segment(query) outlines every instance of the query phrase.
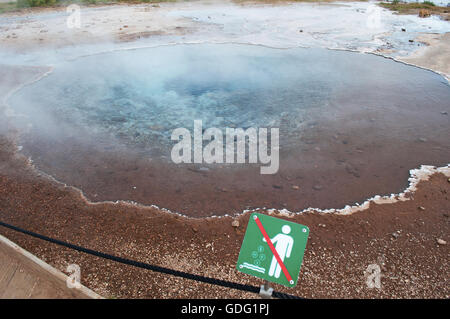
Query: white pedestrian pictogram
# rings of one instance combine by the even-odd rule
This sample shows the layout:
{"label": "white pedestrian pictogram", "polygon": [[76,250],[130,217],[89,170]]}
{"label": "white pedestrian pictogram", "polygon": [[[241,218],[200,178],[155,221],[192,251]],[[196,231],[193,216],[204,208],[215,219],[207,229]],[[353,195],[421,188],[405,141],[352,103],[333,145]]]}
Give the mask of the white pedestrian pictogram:
{"label": "white pedestrian pictogram", "polygon": [[[282,233],[278,234],[273,238],[271,240],[279,256],[284,263],[284,258],[289,258],[291,254],[294,241],[292,237],[288,235],[291,231],[290,226],[286,225],[282,225]],[[272,259],[268,275],[272,277],[279,278],[282,269],[277,260],[275,256]],[[263,241],[266,242],[265,238],[263,238]]]}

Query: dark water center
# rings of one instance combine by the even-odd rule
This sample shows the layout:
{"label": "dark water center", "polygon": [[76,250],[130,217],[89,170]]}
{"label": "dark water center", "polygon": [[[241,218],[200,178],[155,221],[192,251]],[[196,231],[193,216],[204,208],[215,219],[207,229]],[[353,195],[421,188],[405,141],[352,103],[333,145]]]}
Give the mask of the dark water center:
{"label": "dark water center", "polygon": [[[376,194],[388,194],[404,190],[410,170],[422,164],[446,165],[450,158],[450,88],[445,79],[434,73],[373,55],[318,49],[274,49],[257,46],[237,45],[206,45],[179,45],[137,50],[121,51],[86,57],[58,64],[50,75],[18,92],[8,101],[16,115],[10,119],[22,130],[21,141],[25,153],[31,157],[38,168],[66,183],[81,188],[92,201],[113,200],[130,200],[145,204],[153,204],[192,216],[231,214],[258,207],[281,208],[297,211],[308,207],[337,208],[363,200]],[[203,128],[279,128],[280,140],[279,171],[272,175],[260,175],[260,164],[176,164],[171,161],[171,149],[175,143],[170,138],[174,128],[186,128],[192,132],[194,120],[202,120]]]}

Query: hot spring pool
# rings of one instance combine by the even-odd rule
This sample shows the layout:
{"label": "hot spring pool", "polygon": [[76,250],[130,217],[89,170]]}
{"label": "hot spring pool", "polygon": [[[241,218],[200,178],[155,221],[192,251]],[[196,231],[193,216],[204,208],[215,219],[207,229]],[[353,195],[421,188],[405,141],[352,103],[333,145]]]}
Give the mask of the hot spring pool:
{"label": "hot spring pool", "polygon": [[[445,79],[435,73],[372,55],[321,49],[275,49],[259,46],[229,44],[166,45],[155,48],[120,51],[89,56],[56,64],[52,73],[39,81],[22,89],[8,101],[15,114],[10,120],[21,130],[21,142],[27,155],[31,156],[37,167],[64,182],[81,188],[91,200],[131,200],[147,204],[154,204],[190,215],[203,216],[237,212],[250,207],[265,207],[286,208],[296,211],[310,206],[324,208],[344,206],[373,195],[397,192],[406,186],[408,170],[422,164],[440,165],[448,163],[450,158],[450,88]],[[175,165],[170,158],[170,151],[175,143],[170,138],[172,131],[180,127],[192,130],[194,120],[202,120],[204,128],[248,127],[280,128],[280,169],[276,175],[262,176],[255,165],[209,165],[198,164]]]}

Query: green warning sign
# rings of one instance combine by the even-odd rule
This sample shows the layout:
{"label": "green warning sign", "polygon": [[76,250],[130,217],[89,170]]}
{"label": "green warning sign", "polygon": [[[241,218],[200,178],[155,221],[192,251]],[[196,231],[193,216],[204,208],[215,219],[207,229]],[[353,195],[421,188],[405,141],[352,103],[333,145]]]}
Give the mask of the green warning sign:
{"label": "green warning sign", "polygon": [[303,225],[266,215],[257,213],[252,213],[250,218],[241,248],[236,268],[241,272],[255,276],[263,279],[290,287],[294,287],[297,283],[309,232],[309,228]]}

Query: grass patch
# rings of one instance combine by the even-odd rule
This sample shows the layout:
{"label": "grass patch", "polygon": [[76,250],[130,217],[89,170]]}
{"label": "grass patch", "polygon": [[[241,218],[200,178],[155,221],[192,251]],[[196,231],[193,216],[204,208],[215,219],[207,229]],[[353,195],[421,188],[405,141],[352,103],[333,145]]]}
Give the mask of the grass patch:
{"label": "grass patch", "polygon": [[175,0],[18,0],[17,5],[19,7],[50,7],[66,5],[73,4],[104,4],[125,3],[131,3],[129,4],[138,3],[151,3],[166,2],[177,1]]}
{"label": "grass patch", "polygon": [[7,12],[16,11],[17,9],[17,3],[15,2],[10,2],[8,3],[0,3],[0,14],[3,13]]}
{"label": "grass patch", "polygon": [[436,6],[433,2],[427,1],[420,3],[401,3],[398,1],[394,1],[391,3],[378,3],[382,7],[394,11],[396,11],[401,14],[406,14],[417,13],[421,9],[426,9],[433,13],[448,13],[450,10],[449,8],[445,7]]}
{"label": "grass patch", "polygon": [[39,7],[43,8],[50,7],[56,7],[67,6],[71,4],[90,5],[94,5],[126,3],[130,4],[149,3],[174,2],[178,0],[17,0],[17,2],[0,3],[0,13],[19,11],[22,9]]}

